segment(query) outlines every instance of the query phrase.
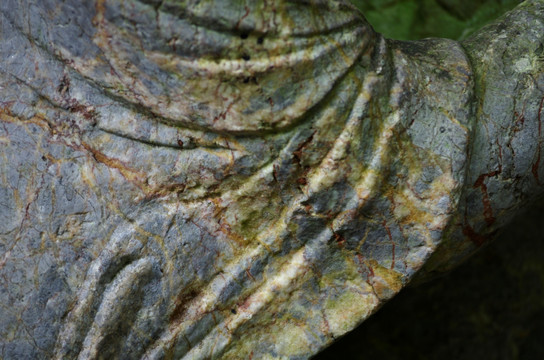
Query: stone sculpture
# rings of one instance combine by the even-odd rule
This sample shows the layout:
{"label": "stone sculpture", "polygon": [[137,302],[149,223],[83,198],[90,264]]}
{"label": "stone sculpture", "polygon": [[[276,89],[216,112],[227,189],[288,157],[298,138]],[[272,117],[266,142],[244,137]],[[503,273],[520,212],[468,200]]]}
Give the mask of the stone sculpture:
{"label": "stone sculpture", "polygon": [[228,0],[190,1],[166,0],[5,0],[0,3],[0,149],[0,215],[0,356],[4,358],[107,359],[308,358],[360,323],[420,272],[422,278],[450,267],[486,241],[528,201],[541,195],[544,172],[541,131],[544,99],[544,1],[530,0],[461,44],[444,38],[407,42],[387,40],[372,30],[361,14],[345,1]]}

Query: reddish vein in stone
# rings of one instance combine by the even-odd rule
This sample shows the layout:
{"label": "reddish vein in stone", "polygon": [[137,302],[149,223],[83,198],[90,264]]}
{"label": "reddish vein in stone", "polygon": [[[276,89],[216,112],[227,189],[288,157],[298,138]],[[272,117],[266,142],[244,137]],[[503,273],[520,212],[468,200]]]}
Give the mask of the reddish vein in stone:
{"label": "reddish vein in stone", "polygon": [[490,226],[497,220],[494,216],[492,207],[488,192],[487,186],[485,183],[485,179],[489,177],[493,177],[499,175],[502,171],[502,149],[500,144],[496,144],[499,146],[499,158],[500,158],[498,170],[480,175],[474,184],[472,188],[480,188],[482,193],[482,201],[484,209],[483,214],[484,214],[484,218],[488,226]]}
{"label": "reddish vein in stone", "polygon": [[476,231],[469,225],[465,225],[462,230],[463,234],[469,238],[475,245],[479,247],[483,245],[486,241],[488,239],[484,236],[480,234],[476,233]]}

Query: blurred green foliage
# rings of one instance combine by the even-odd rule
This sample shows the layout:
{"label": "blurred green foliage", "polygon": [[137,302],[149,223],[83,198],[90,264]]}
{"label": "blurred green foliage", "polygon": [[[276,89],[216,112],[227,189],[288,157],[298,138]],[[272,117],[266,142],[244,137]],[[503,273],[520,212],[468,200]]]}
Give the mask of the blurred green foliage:
{"label": "blurred green foliage", "polygon": [[431,37],[443,37],[462,40],[476,30],[519,4],[520,0],[351,0],[362,12],[375,29],[389,38],[404,40]]}

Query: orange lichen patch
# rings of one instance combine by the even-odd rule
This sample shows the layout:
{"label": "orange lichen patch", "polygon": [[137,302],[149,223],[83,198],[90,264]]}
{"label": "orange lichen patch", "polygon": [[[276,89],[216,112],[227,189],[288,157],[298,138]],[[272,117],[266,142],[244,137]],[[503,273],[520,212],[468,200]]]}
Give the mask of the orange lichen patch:
{"label": "orange lichen patch", "polygon": [[[392,187],[387,188],[386,194],[391,200],[391,202],[394,206],[393,211],[398,220],[406,224],[435,224],[440,223],[440,220],[435,213],[430,212],[429,200],[431,199],[435,201],[441,197],[451,195],[447,192],[437,191],[428,198],[423,200],[419,199],[409,187],[404,186],[400,189]],[[446,182],[448,177],[443,175],[431,184],[431,192],[434,192],[433,185],[440,184],[442,180]]]}
{"label": "orange lichen patch", "polygon": [[376,260],[372,259],[367,261],[369,268],[371,268],[374,275],[368,279],[379,299],[382,300],[389,299],[399,291],[404,286],[403,279],[403,275],[391,269],[389,269],[381,265],[376,261]]}

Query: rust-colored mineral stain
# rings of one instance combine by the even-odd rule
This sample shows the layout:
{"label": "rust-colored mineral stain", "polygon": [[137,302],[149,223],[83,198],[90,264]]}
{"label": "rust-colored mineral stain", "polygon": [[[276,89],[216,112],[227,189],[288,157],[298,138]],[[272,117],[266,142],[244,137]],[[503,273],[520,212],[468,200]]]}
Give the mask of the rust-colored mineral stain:
{"label": "rust-colored mineral stain", "polygon": [[472,242],[477,246],[479,247],[483,245],[488,239],[488,238],[480,234],[476,233],[474,229],[469,225],[465,225],[462,230],[463,234],[469,238],[471,242]]}
{"label": "rust-colored mineral stain", "polygon": [[502,173],[502,165],[503,164],[499,163],[499,169],[492,172],[480,175],[475,183],[474,182],[473,188],[480,188],[482,195],[482,201],[484,209],[483,215],[486,222],[489,227],[494,223],[495,223],[496,219],[493,214],[493,209],[485,181],[486,178],[497,176]]}
{"label": "rust-colored mineral stain", "polygon": [[188,289],[190,290],[183,289],[176,298],[175,303],[175,307],[170,315],[169,320],[170,326],[174,327],[183,320],[183,316],[189,305],[192,300],[196,298],[199,294],[198,290],[194,289]]}

